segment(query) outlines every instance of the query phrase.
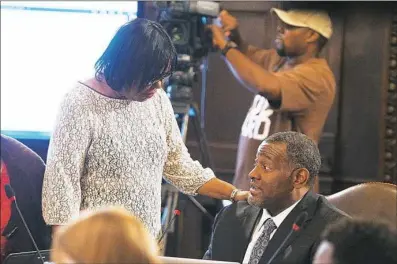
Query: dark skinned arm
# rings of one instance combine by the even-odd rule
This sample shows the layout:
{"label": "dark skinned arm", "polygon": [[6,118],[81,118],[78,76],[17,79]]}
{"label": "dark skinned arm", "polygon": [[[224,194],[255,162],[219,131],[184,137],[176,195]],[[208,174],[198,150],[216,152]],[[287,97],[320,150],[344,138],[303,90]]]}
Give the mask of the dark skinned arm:
{"label": "dark skinned arm", "polygon": [[[270,100],[279,100],[281,97],[281,90],[279,82],[277,77],[256,63],[247,56],[237,49],[233,48],[228,51],[226,55],[226,59],[231,70],[236,77],[250,90],[255,93],[259,93],[264,96]],[[213,44],[218,47],[222,50],[226,45],[227,42],[224,37],[224,32],[223,34],[222,29],[215,25],[212,25],[211,28],[213,35]]]}

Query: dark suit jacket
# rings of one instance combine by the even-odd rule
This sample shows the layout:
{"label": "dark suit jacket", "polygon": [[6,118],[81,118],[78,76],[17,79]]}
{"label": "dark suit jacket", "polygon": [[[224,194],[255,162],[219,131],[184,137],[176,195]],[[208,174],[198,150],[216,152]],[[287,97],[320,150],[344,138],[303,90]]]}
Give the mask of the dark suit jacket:
{"label": "dark suit jacket", "polygon": [[[6,165],[11,185],[14,190],[19,207],[36,242],[39,249],[49,249],[51,245],[51,227],[45,224],[42,214],[41,199],[43,178],[45,169],[45,165],[42,159],[33,151],[15,139],[1,135],[1,158]],[[14,203],[11,208],[11,215],[8,223],[2,234],[7,237],[6,250],[6,254],[35,250],[21,219],[18,214]]]}
{"label": "dark suit jacket", "polygon": [[[278,255],[272,263],[311,263],[316,249],[320,241],[320,234],[328,224],[344,217],[348,217],[345,213],[332,206],[324,197],[309,191],[289,214],[278,228],[269,243],[259,263],[266,264],[275,252],[280,246],[291,230],[293,224],[300,213],[304,211],[308,212],[308,217],[301,227],[301,231],[292,235],[281,249]],[[226,261],[242,262],[256,223],[261,217],[263,209],[249,205],[247,202],[238,202],[225,208],[217,215],[214,223],[212,236],[209,248],[204,257],[206,259]]]}

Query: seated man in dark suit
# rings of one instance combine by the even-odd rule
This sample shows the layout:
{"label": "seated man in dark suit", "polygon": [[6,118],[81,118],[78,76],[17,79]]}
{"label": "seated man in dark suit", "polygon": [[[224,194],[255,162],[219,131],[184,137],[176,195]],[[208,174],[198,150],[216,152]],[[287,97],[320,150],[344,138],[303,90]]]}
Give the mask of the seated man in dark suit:
{"label": "seated man in dark suit", "polygon": [[[320,153],[315,143],[305,135],[295,132],[282,132],[271,135],[259,146],[255,162],[255,167],[250,173],[250,195],[247,202],[238,202],[222,209],[215,219],[210,246],[204,257],[206,259],[244,263],[268,263],[279,248],[279,251],[271,263],[311,263],[317,247],[320,241],[320,235],[327,225],[337,220],[348,216],[330,204],[325,197],[316,194],[311,191],[315,177],[319,172],[321,161]],[[302,224],[298,223],[300,230],[287,237],[298,217],[301,219],[302,214],[306,215],[305,219]],[[283,246],[282,242],[287,239]]]}

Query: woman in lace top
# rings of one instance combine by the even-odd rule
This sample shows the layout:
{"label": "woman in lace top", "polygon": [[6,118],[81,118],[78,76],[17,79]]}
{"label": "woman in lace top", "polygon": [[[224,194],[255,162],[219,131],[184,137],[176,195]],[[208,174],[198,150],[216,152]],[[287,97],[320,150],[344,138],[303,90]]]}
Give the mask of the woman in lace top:
{"label": "woman in lace top", "polygon": [[157,236],[160,229],[161,189],[162,177],[186,194],[193,195],[200,194],[220,199],[228,199],[232,196],[237,200],[245,200],[248,192],[236,191],[234,186],[216,178],[212,170],[201,166],[199,162],[192,160],[183,142],[170,101],[162,89],[162,80],[172,73],[176,60],[176,52],[171,40],[162,26],[155,22],[143,19],[137,19],[122,26],[117,32],[95,65],[96,77],[77,84],[64,98],[60,108],[50,143],[44,180],[42,203],[44,220],[51,225],[62,225],[82,210],[112,205],[122,206],[141,219],[153,236]]}

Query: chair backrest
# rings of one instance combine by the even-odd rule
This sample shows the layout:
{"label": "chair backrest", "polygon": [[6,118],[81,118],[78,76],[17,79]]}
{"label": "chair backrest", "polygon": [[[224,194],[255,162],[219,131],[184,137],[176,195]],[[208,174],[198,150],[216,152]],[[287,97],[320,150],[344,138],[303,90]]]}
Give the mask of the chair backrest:
{"label": "chair backrest", "polygon": [[397,226],[397,186],[392,184],[377,182],[371,182],[356,185],[334,194],[327,197],[330,202],[339,209],[345,212],[355,219],[355,217],[373,220],[381,220],[393,226]]}

